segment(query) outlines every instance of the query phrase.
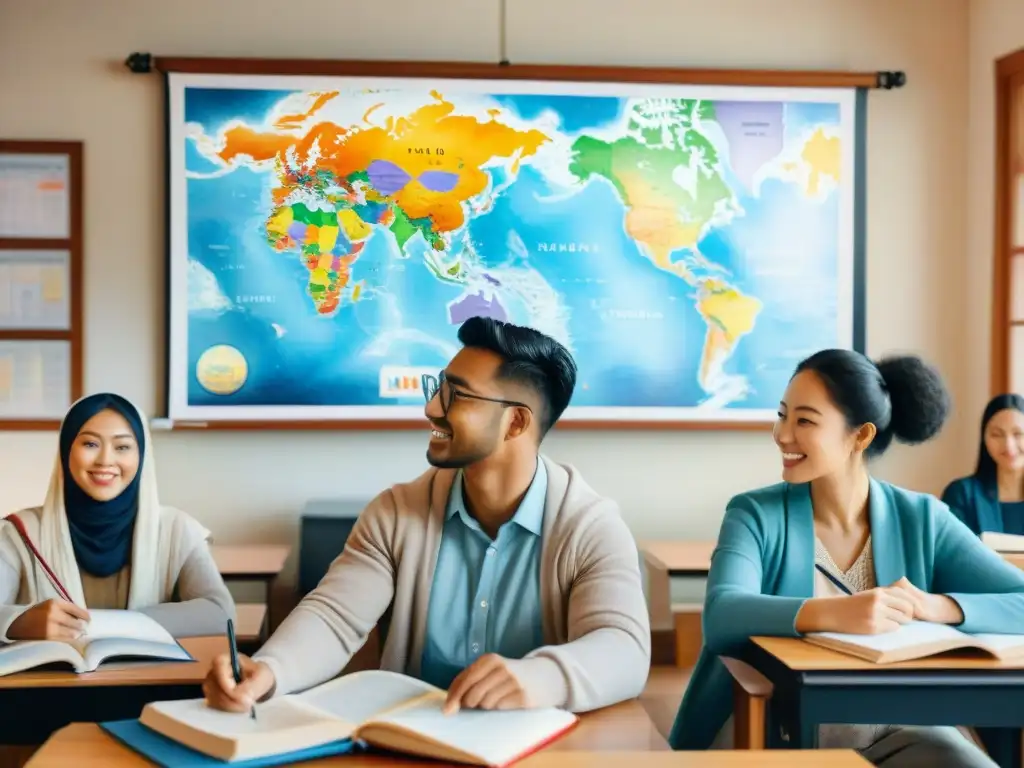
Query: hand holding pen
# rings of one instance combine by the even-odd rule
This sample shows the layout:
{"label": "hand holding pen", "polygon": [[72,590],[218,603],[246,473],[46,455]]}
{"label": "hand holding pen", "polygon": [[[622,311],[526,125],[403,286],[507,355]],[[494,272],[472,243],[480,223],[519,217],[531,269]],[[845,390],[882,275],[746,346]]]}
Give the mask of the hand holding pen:
{"label": "hand holding pen", "polygon": [[90,617],[88,612],[71,602],[57,598],[53,598],[39,603],[22,612],[11,624],[6,634],[10,640],[55,640],[69,642],[77,639],[86,631]]}
{"label": "hand holding pen", "polygon": [[[233,676],[237,688],[243,681],[243,677],[234,629],[233,621],[229,618],[227,621],[227,633],[229,645],[229,650]],[[255,702],[253,701],[250,708],[250,718],[256,720],[255,707]]]}
{"label": "hand holding pen", "polygon": [[255,719],[255,703],[264,697],[275,685],[274,674],[267,665],[237,652],[233,624],[229,622],[228,629],[229,653],[222,654],[215,659],[203,684],[203,692],[209,706],[226,711],[243,713],[248,711],[251,717]]}

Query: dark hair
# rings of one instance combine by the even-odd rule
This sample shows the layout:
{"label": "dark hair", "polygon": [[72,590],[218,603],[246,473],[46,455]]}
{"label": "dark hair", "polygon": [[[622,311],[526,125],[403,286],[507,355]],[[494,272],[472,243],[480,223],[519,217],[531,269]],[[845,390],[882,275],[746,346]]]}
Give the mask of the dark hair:
{"label": "dark hair", "polygon": [[472,317],[463,323],[458,332],[458,339],[465,347],[483,349],[496,353],[505,361],[498,369],[498,378],[515,382],[531,388],[543,398],[543,414],[538,414],[541,437],[548,432],[569,404],[575,387],[577,368],[571,353],[556,340],[536,330],[485,317]]}
{"label": "dark hair", "polygon": [[799,363],[794,374],[807,370],[814,371],[821,379],[835,404],[844,415],[850,428],[858,428],[867,423],[875,424],[877,434],[865,453],[869,457],[881,455],[889,446],[894,438],[906,444],[922,443],[933,437],[941,430],[950,410],[950,397],[941,377],[936,370],[916,356],[894,356],[875,363],[861,353],[843,349],[828,349],[816,353]]}
{"label": "dark hair", "polygon": [[1016,394],[1001,394],[992,398],[986,406],[981,419],[979,453],[974,475],[990,493],[997,493],[997,467],[985,444],[985,432],[988,422],[1000,411],[1009,409],[1024,412],[1024,398]]}

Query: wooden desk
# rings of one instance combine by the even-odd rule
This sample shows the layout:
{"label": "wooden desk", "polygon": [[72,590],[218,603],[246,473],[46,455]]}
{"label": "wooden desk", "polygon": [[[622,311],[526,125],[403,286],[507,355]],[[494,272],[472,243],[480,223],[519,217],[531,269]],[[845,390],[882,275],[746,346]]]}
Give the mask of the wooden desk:
{"label": "wooden desk", "polygon": [[670,579],[675,577],[706,578],[710,568],[711,555],[716,545],[715,541],[645,541],[640,544],[639,548],[645,564],[648,582],[648,604],[652,630],[673,630],[670,586]]}
{"label": "wooden desk", "polygon": [[[665,740],[654,725],[638,700],[632,700],[618,705],[582,715],[578,726],[548,747],[544,752],[560,752],[572,751],[657,754],[672,755]],[[127,768],[149,766],[148,762],[104,733],[98,726],[91,723],[74,723],[54,734],[29,762],[31,766],[63,766],[74,764],[78,768],[114,768],[120,766]],[[308,765],[334,765],[349,768],[366,768],[376,766],[428,764],[436,767],[442,764],[388,755],[370,756],[344,756],[330,760],[314,761]],[[537,765],[556,765],[548,760]],[[558,766],[565,765],[566,761],[559,761]],[[576,764],[591,766],[592,762]]]}
{"label": "wooden desk", "polygon": [[[1021,729],[1024,725],[1024,660],[1006,663],[972,653],[958,652],[919,660],[878,665],[791,638],[753,637],[749,662],[774,684],[771,707],[774,719],[788,736],[785,747],[815,748],[819,724],[898,723],[908,725],[950,725],[975,726],[991,756],[1002,766],[1021,766]],[[769,734],[770,741],[778,741],[775,734]]]}
{"label": "wooden desk", "polygon": [[211,545],[210,550],[220,573],[225,579],[256,580],[274,579],[282,570],[291,550],[289,545]]}
{"label": "wooden desk", "polygon": [[201,685],[214,656],[227,650],[226,637],[181,638],[181,643],[195,658],[195,662],[177,663],[112,663],[95,672],[81,674],[59,671],[29,671],[0,678],[0,744],[41,744],[55,731],[72,722],[130,718],[138,716],[144,704],[154,700],[198,697],[202,695]]}
{"label": "wooden desk", "polygon": [[[812,752],[766,751],[737,752],[731,751],[707,752],[686,752],[627,750],[622,748],[605,751],[596,746],[583,751],[579,746],[566,746],[572,736],[570,734],[538,753],[516,764],[525,768],[620,768],[627,765],[631,768],[762,768],[816,768],[822,764],[838,768],[865,768],[870,765],[855,752],[846,750],[825,750]],[[148,766],[147,762],[106,735],[96,725],[75,723],[59,731],[27,763],[28,768],[64,768],[70,764],[80,768],[128,768]],[[443,768],[444,763],[390,756],[346,756],[309,762],[302,765],[344,768],[383,768],[387,766],[429,766],[433,768]],[[579,732],[585,727],[582,722],[574,731]]]}
{"label": "wooden desk", "polygon": [[289,545],[211,545],[210,549],[218,570],[225,581],[255,581],[263,584],[267,609],[266,623],[269,631],[274,628],[271,613],[273,583],[283,569],[291,550]]}
{"label": "wooden desk", "polygon": [[677,577],[695,576],[704,578],[709,572],[712,554],[716,545],[716,541],[644,541],[640,548],[645,560],[653,566],[667,571],[670,576]]}
{"label": "wooden desk", "polygon": [[267,616],[268,606],[264,604],[248,603],[236,603],[236,637],[239,644],[251,645],[261,643],[265,637],[267,625]]}

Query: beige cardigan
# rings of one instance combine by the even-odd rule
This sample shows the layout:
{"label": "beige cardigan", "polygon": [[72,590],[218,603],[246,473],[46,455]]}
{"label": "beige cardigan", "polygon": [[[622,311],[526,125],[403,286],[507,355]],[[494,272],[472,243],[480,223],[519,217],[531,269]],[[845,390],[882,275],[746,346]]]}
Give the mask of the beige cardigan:
{"label": "beige cardigan", "polygon": [[[580,713],[639,696],[645,686],[650,664],[650,626],[642,587],[637,547],[615,504],[594,492],[571,466],[562,466],[542,457],[548,470],[540,575],[544,646],[511,663],[511,669],[524,686],[531,707],[558,706]],[[377,496],[361,513],[345,547],[319,585],[302,600],[255,657],[269,665],[277,678],[273,696],[306,689],[338,675],[390,606],[391,614],[381,668],[419,676],[428,606],[448,497],[456,471],[431,469],[412,482],[397,485]]]}

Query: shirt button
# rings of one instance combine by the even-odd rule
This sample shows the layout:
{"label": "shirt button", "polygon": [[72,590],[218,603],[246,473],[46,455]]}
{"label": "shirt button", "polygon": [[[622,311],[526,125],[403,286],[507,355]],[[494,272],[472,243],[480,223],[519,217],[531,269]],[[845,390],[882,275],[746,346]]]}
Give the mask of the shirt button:
{"label": "shirt button", "polygon": [[487,608],[487,604],[488,605],[486,600],[482,600],[480,604],[481,607],[485,609]]}
{"label": "shirt button", "polygon": [[488,547],[486,551],[487,556],[492,556],[494,555],[496,551],[494,547]]}
{"label": "shirt button", "polygon": [[474,653],[479,651],[480,646],[476,643],[471,644],[471,649]]}

